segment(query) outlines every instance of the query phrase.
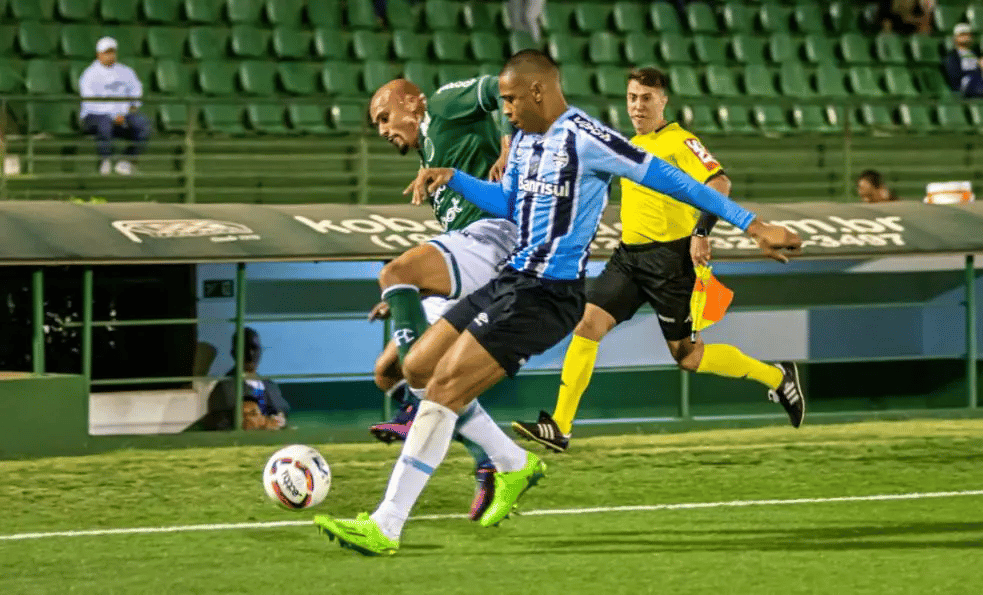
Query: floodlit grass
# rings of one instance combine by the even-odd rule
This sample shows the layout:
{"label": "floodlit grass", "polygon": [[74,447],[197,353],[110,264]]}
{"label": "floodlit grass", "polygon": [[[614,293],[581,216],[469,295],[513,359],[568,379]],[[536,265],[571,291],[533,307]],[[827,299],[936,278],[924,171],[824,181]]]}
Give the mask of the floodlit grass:
{"label": "floodlit grass", "polygon": [[[983,546],[983,495],[901,501],[864,501],[519,517],[487,530],[464,520],[413,521],[407,526],[401,551],[391,559],[368,559],[349,553],[305,526],[155,534],[111,535],[0,541],[0,593],[334,593],[749,593],[980,593],[983,589],[979,569]],[[573,508],[770,499],[818,498],[983,489],[983,419],[815,426],[592,438],[576,441],[568,454],[547,456],[551,475],[522,501],[525,509]],[[266,502],[258,477],[272,447],[232,447],[170,451],[127,451],[83,457],[0,462],[0,536],[28,532],[308,519],[313,515],[284,512]],[[322,509],[343,517],[374,508],[383,491],[398,448],[370,445],[317,445],[332,465],[334,486]],[[464,513],[471,498],[470,461],[457,445],[422,496],[416,514]]]}

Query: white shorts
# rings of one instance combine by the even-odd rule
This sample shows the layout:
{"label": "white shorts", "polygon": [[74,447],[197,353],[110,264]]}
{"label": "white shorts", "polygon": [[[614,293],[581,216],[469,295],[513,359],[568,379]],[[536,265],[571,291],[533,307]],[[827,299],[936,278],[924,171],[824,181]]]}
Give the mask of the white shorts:
{"label": "white shorts", "polygon": [[423,301],[424,310],[431,325],[438,319],[463,296],[468,295],[486,284],[498,274],[511,254],[517,242],[517,226],[507,219],[483,219],[473,223],[461,230],[450,231],[432,238],[429,243],[435,246],[443,255],[451,278],[451,292],[449,296],[428,296]]}

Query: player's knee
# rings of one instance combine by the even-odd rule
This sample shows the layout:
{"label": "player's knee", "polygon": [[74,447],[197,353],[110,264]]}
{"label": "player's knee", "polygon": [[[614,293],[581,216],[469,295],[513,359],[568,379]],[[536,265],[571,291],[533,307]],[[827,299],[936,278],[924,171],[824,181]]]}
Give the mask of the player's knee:
{"label": "player's knee", "polygon": [[680,369],[691,371],[696,371],[699,367],[702,356],[702,349],[696,349],[696,345],[688,341],[684,341],[673,347],[670,347],[670,352]]}
{"label": "player's knee", "polygon": [[374,371],[374,381],[377,387],[383,391],[387,391],[400,380],[400,370],[398,364],[398,360],[394,363],[384,356],[380,356],[375,362]]}
{"label": "player's knee", "polygon": [[427,398],[444,406],[449,408],[454,411],[458,411],[465,405],[460,380],[449,374],[435,373],[427,385]]}
{"label": "player's knee", "polygon": [[403,360],[402,373],[408,384],[412,387],[419,388],[427,386],[433,373],[433,366],[429,360],[428,354],[423,350],[411,350]]}
{"label": "player's knee", "polygon": [[589,312],[581,320],[576,327],[574,331],[576,335],[595,341],[599,341],[613,328],[604,317],[598,316],[592,316]]}
{"label": "player's knee", "polygon": [[397,259],[385,265],[379,275],[379,283],[382,288],[390,287],[394,285],[405,284],[415,284],[415,272],[412,264],[402,259]]}

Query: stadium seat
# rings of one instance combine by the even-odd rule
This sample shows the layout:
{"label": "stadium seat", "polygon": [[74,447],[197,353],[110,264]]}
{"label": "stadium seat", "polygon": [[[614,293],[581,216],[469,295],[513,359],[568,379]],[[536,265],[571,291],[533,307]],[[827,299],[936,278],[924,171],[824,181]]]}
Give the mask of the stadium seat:
{"label": "stadium seat", "polygon": [[572,66],[561,66],[560,68],[562,87],[565,94],[574,97],[591,97],[594,93],[590,84],[590,76],[586,76],[583,66],[577,65]]}
{"label": "stadium seat", "polygon": [[693,106],[683,106],[679,111],[678,119],[686,129],[699,134],[708,134],[717,133],[721,131],[719,124],[714,115],[714,111],[709,105],[695,105]]}
{"label": "stadium seat", "polygon": [[509,50],[511,55],[523,49],[539,48],[539,44],[534,41],[529,33],[524,31],[514,31],[509,34]]}
{"label": "stadium seat", "polygon": [[424,4],[424,14],[425,28],[432,31],[457,31],[459,22],[459,3],[446,0],[427,0]]}
{"label": "stadium seat", "polygon": [[[285,27],[300,27],[303,22],[304,6],[305,4],[304,0],[265,0],[263,12],[267,21],[274,26]],[[326,1],[324,4],[331,4]]]}
{"label": "stadium seat", "polygon": [[319,28],[314,31],[313,44],[315,54],[319,59],[334,60],[342,60],[348,58],[348,54],[347,43],[344,37],[340,35],[338,31],[325,28]]}
{"label": "stadium seat", "polygon": [[940,50],[941,46],[938,39],[927,36],[917,35],[911,35],[907,41],[908,55],[912,62],[921,65],[938,65],[941,61],[942,55]]}
{"label": "stadium seat", "polygon": [[796,31],[802,34],[821,34],[826,31],[825,18],[818,4],[814,2],[800,2],[795,5],[793,9],[792,21]]}
{"label": "stadium seat", "polygon": [[280,84],[284,91],[293,95],[311,95],[315,93],[317,86],[316,80],[317,76],[318,65],[304,62],[278,62],[277,67]]}
{"label": "stadium seat", "polygon": [[306,14],[308,23],[315,28],[322,28],[339,32],[342,28],[342,21],[340,7],[340,3],[330,2],[306,2]]}
{"label": "stadium seat", "polygon": [[179,14],[180,0],[142,0],[142,12],[146,20],[151,23],[172,24],[177,24],[181,22]]}
{"label": "stadium seat", "polygon": [[407,0],[387,0],[386,5],[386,20],[389,28],[394,31],[405,30],[415,30],[417,25],[416,18],[417,14]]}
{"label": "stadium seat", "polygon": [[[53,18],[53,2],[40,2],[37,0],[8,0],[10,13],[15,22],[50,20]],[[0,11],[0,15],[4,14]]]}
{"label": "stadium seat", "polygon": [[735,35],[732,39],[732,49],[734,56],[738,62],[742,64],[763,63],[766,59],[765,51],[766,47],[766,41],[762,38],[743,35]]}
{"label": "stadium seat", "polygon": [[237,105],[221,104],[223,105],[205,105],[201,107],[202,122],[206,131],[228,134],[244,134],[245,130],[243,124],[243,111],[241,107]]}
{"label": "stadium seat", "polygon": [[840,99],[848,97],[849,93],[844,84],[844,74],[841,69],[829,63],[824,63],[819,65],[816,72],[816,83],[815,87],[819,96]]}
{"label": "stadium seat", "polygon": [[645,16],[642,3],[630,1],[619,1],[614,4],[612,18],[615,30],[623,34],[640,33],[647,31]]}
{"label": "stadium seat", "polygon": [[934,132],[937,128],[936,124],[933,122],[931,113],[928,106],[922,105],[901,104],[898,108],[898,118],[901,126],[909,132],[914,133],[925,133]]}
{"label": "stadium seat", "polygon": [[788,97],[803,98],[808,98],[814,96],[815,92],[811,88],[807,74],[801,63],[797,62],[785,62],[779,67],[778,76],[778,86],[781,94]]}
{"label": "stadium seat", "polygon": [[910,70],[902,66],[888,66],[884,71],[884,87],[889,95],[907,98],[914,98],[920,96],[914,85]]}
{"label": "stadium seat", "polygon": [[160,27],[149,27],[147,30],[147,38],[146,43],[150,55],[157,58],[169,58],[180,59],[184,54],[184,48],[187,36],[187,32],[184,28]]}
{"label": "stadium seat", "polygon": [[404,77],[417,85],[425,95],[431,95],[436,88],[437,68],[433,63],[421,61],[412,61],[405,64],[403,73]]}
{"label": "stadium seat", "polygon": [[589,116],[594,119],[599,121],[603,121],[601,110],[599,106],[593,103],[586,103],[586,102],[579,105],[574,106],[585,112]]}
{"label": "stadium seat", "polygon": [[273,29],[271,43],[274,56],[279,59],[305,59],[310,57],[311,53],[311,42],[312,38],[311,34],[305,31],[291,27],[284,26],[280,26]]}
{"label": "stadium seat", "polygon": [[699,97],[704,95],[699,83],[696,71],[691,66],[685,65],[673,65],[668,68],[667,76],[669,80],[670,90],[673,94],[683,97]]}
{"label": "stadium seat", "polygon": [[95,15],[95,2],[92,0],[57,0],[56,7],[57,20],[70,22],[74,21],[83,22],[92,20]]}
{"label": "stadium seat", "polygon": [[785,134],[792,131],[786,112],[779,105],[767,104],[765,105],[755,105],[751,107],[751,112],[754,122],[763,133],[773,133]]}
{"label": "stadium seat", "polygon": [[360,75],[358,65],[354,63],[345,61],[329,61],[323,63],[321,70],[321,77],[322,85],[326,93],[330,94],[349,95],[360,95],[359,82]]}
{"label": "stadium seat", "polygon": [[219,96],[231,96],[236,94],[235,82],[236,68],[234,63],[221,60],[208,60],[199,62],[197,72],[199,89],[206,95]]}
{"label": "stadium seat", "polygon": [[727,50],[724,41],[718,37],[714,36],[695,36],[693,39],[693,47],[695,55],[698,61],[705,64],[727,64]]}
{"label": "stadium seat", "polygon": [[249,128],[258,132],[272,134],[287,134],[292,131],[286,124],[284,109],[280,105],[264,103],[262,104],[251,104],[246,107],[246,118]]}
{"label": "stadium seat", "polygon": [[[505,30],[500,21],[501,11],[501,4],[477,1],[473,1],[464,5],[462,12],[462,18],[467,28],[472,31],[490,32],[491,33],[500,34]],[[543,17],[544,24],[548,12],[544,10]]]}
{"label": "stadium seat", "polygon": [[853,94],[860,97],[875,98],[883,96],[883,92],[878,84],[877,79],[872,68],[865,66],[856,66],[848,69],[847,76],[850,88]]}
{"label": "stadium seat", "polygon": [[[376,30],[380,29],[382,24],[374,11],[373,2],[362,1],[360,2],[346,2],[346,23],[349,28],[355,30],[361,29]],[[327,4],[335,4],[332,2],[324,2]]]}
{"label": "stadium seat", "polygon": [[275,84],[276,72],[275,65],[271,62],[250,60],[240,63],[238,73],[240,85],[243,91],[250,95],[259,95],[266,96],[273,95],[275,91]]}
{"label": "stadium seat", "polygon": [[751,64],[744,69],[743,80],[744,90],[746,95],[754,97],[775,97],[778,95],[773,82],[773,75],[765,65],[761,64]]}
{"label": "stadium seat", "polygon": [[657,39],[642,33],[634,32],[636,33],[630,33],[625,37],[623,49],[626,59],[632,64],[640,66],[652,65],[657,63],[656,50],[656,45]]}
{"label": "stadium seat", "polygon": [[897,125],[888,107],[878,104],[862,104],[859,109],[860,123],[872,129],[883,131],[889,131],[895,129]]}
{"label": "stadium seat", "polygon": [[933,113],[936,121],[940,129],[958,132],[968,132],[975,130],[967,118],[967,113],[963,105],[956,103],[941,103],[933,107]]}
{"label": "stadium seat", "polygon": [[965,9],[965,4],[960,5],[940,2],[936,4],[933,16],[933,20],[936,30],[942,32],[947,35],[951,34],[953,29],[956,24],[962,21],[963,12]]}
{"label": "stadium seat", "polygon": [[222,58],[226,57],[228,53],[228,32],[225,28],[203,27],[194,27],[189,30],[188,39],[188,46],[191,57],[201,60],[208,60]]}
{"label": "stadium seat", "polygon": [[758,17],[758,21],[763,31],[767,33],[781,33],[789,31],[792,16],[792,12],[790,8],[786,6],[772,3],[763,3],[759,10]]}
{"label": "stadium seat", "polygon": [[17,46],[18,28],[10,25],[0,25],[0,56],[13,56],[17,54]]}
{"label": "stadium seat", "polygon": [[[70,92],[77,95],[80,95],[80,88],[79,84],[81,76],[84,71],[91,63],[91,61],[75,60],[68,61],[67,80]],[[146,81],[149,79],[140,79]]]}
{"label": "stadium seat", "polygon": [[340,102],[330,107],[330,113],[332,125],[335,129],[343,130],[358,131],[364,130],[367,125],[367,117],[365,109],[363,105],[357,103],[345,102]]}
{"label": "stadium seat", "polygon": [[224,0],[226,15],[230,23],[239,24],[256,25],[261,23],[263,11],[263,4],[262,0]]}
{"label": "stadium seat", "polygon": [[978,2],[974,2],[967,5],[964,15],[965,17],[965,22],[970,25],[972,31],[977,34],[983,31],[983,3]]}
{"label": "stadium seat", "polygon": [[791,113],[793,123],[797,129],[804,132],[819,133],[837,133],[841,131],[839,127],[830,123],[827,113],[827,108],[817,105],[803,105],[799,106],[793,106]]}
{"label": "stadium seat", "polygon": [[474,31],[470,37],[470,54],[477,61],[485,63],[503,63],[505,59],[502,40],[498,35],[487,31]]}
{"label": "stadium seat", "polygon": [[244,25],[240,24],[232,27],[231,34],[230,47],[233,55],[242,58],[255,58],[266,57],[269,44],[269,34],[267,30],[262,29],[249,25]]}
{"label": "stadium seat", "polygon": [[570,34],[574,28],[573,21],[573,14],[575,7],[569,4],[565,4],[554,2],[547,2],[542,15],[542,29],[551,36],[558,33],[566,34]]}
{"label": "stadium seat", "polygon": [[183,0],[183,13],[187,22],[198,24],[214,24],[219,22],[219,8],[217,3],[212,0]]}
{"label": "stadium seat", "polygon": [[[108,27],[101,27],[101,35],[109,35],[117,40],[120,54],[125,56],[132,55],[140,55],[144,54],[144,45],[146,34],[146,28],[138,25],[119,25]],[[90,49],[90,57],[94,54],[95,49],[94,46]]]}
{"label": "stadium seat", "polygon": [[[876,36],[874,42],[875,56],[880,63],[890,65],[901,65],[906,63],[906,57],[901,39],[898,35],[887,33],[883,33]],[[911,36],[913,38],[919,36]]]}
{"label": "stadium seat", "polygon": [[653,30],[658,33],[663,34],[679,34],[682,29],[678,19],[677,12],[674,6],[666,2],[658,1],[650,4],[649,16]]}
{"label": "stadium seat", "polygon": [[158,107],[158,124],[160,129],[165,132],[182,132],[186,130],[188,126],[189,116],[188,112],[189,106],[182,104],[160,104]]}
{"label": "stadium seat", "polygon": [[434,53],[437,59],[444,62],[464,62],[468,60],[467,51],[469,40],[467,35],[460,33],[448,31],[437,31],[433,37],[432,45]]}
{"label": "stadium seat", "polygon": [[781,64],[790,61],[799,61],[797,47],[788,33],[775,33],[767,40],[767,55],[771,62]]}
{"label": "stadium seat", "polygon": [[589,61],[595,64],[613,64],[622,62],[620,54],[620,44],[618,38],[613,34],[605,31],[603,32],[595,32],[590,36],[588,44],[588,55]]}
{"label": "stadium seat", "polygon": [[733,34],[736,33],[749,34],[754,31],[754,16],[750,9],[744,4],[733,2],[727,2],[721,10],[724,25],[726,30]]}
{"label": "stadium seat", "polygon": [[574,17],[573,21],[576,27],[576,30],[584,34],[589,34],[607,29],[607,25],[611,12],[610,4],[580,2],[574,8]]}
{"label": "stadium seat", "polygon": [[444,64],[437,67],[437,78],[438,88],[450,83],[470,79],[474,77],[478,74],[474,65],[460,65]]}
{"label": "stadium seat", "polygon": [[30,94],[62,94],[66,92],[65,78],[60,66],[57,62],[40,59],[27,60],[25,72],[25,83],[26,91]]}
{"label": "stadium seat", "polygon": [[805,53],[807,61],[813,64],[820,65],[835,65],[837,62],[829,39],[821,35],[810,34],[805,37],[804,42]]}
{"label": "stadium seat", "polygon": [[362,85],[364,90],[368,93],[374,93],[378,88],[396,78],[400,75],[399,68],[385,61],[377,61],[374,60],[365,62],[362,72]]}
{"label": "stadium seat", "polygon": [[393,53],[397,59],[404,60],[421,60],[426,58],[428,54],[428,38],[424,36],[405,29],[393,31],[392,41]]}
{"label": "stadium seat", "polygon": [[983,127],[983,109],[978,103],[973,103],[965,105],[966,113],[972,127],[977,130]]}
{"label": "stadium seat", "polygon": [[588,40],[584,38],[565,34],[557,34],[551,36],[547,46],[547,50],[552,59],[560,64],[576,64],[585,62],[587,58]]}
{"label": "stadium seat", "polygon": [[839,34],[849,32],[856,32],[859,28],[860,16],[859,7],[854,6],[851,0],[842,0],[829,3],[826,10],[827,18],[831,32]]}
{"label": "stadium seat", "polygon": [[838,44],[840,53],[845,63],[849,65],[865,65],[873,63],[873,57],[868,39],[859,33],[846,33],[840,37]]}
{"label": "stadium seat", "polygon": [[716,65],[710,65],[706,68],[705,77],[706,86],[711,96],[723,98],[731,98],[741,96],[739,92],[732,73],[727,67]]}
{"label": "stadium seat", "polygon": [[330,129],[327,124],[326,113],[323,107],[318,105],[304,104],[291,104],[287,106],[287,119],[290,125],[295,131],[313,134],[320,134],[329,133]]}
{"label": "stadium seat", "polygon": [[79,103],[63,103],[59,102],[49,103],[28,103],[29,125],[28,130],[33,133],[42,132],[58,135],[74,135],[79,133],[79,121],[78,117]]}
{"label": "stadium seat", "polygon": [[390,55],[390,38],[388,34],[365,30],[356,30],[352,36],[352,47],[355,57],[360,60],[388,60]]}
{"label": "stadium seat", "polygon": [[624,98],[626,87],[626,72],[621,68],[613,66],[601,66],[596,69],[594,75],[595,85],[599,93],[608,97],[619,97]]}
{"label": "stadium seat", "polygon": [[19,61],[11,60],[2,60],[0,63],[0,93],[19,94],[24,91],[24,75],[22,69],[23,65]]}
{"label": "stadium seat", "polygon": [[23,57],[33,57],[50,56],[55,53],[57,44],[56,38],[57,26],[45,24],[34,21],[20,23],[18,34],[18,46]]}
{"label": "stadium seat", "polygon": [[691,55],[689,39],[677,34],[668,34],[663,36],[659,40],[658,45],[661,57],[664,62],[670,64],[692,63],[693,60]]}
{"label": "stadium seat", "polygon": [[157,60],[154,73],[154,79],[157,90],[161,93],[169,95],[185,96],[193,91],[194,70],[190,65],[186,65],[174,60]]}
{"label": "stadium seat", "polygon": [[718,107],[717,113],[721,128],[724,132],[734,134],[753,134],[757,132],[756,127],[750,121],[750,111],[746,106],[738,105],[723,105]]}
{"label": "stadium seat", "polygon": [[[73,58],[94,58],[96,42],[100,37],[100,27],[73,23],[61,25],[61,54],[66,57]],[[129,53],[139,48],[128,48]]]}
{"label": "stadium seat", "polygon": [[626,102],[615,102],[607,105],[603,115],[605,116],[603,119],[608,125],[628,137],[634,136],[634,129],[627,112]]}
{"label": "stadium seat", "polygon": [[922,94],[945,99],[952,97],[954,93],[949,86],[940,68],[940,65],[923,67],[916,70],[915,75],[916,84]]}
{"label": "stadium seat", "polygon": [[689,31],[695,34],[718,34],[720,29],[712,9],[709,5],[702,2],[688,3],[685,8],[687,24]]}

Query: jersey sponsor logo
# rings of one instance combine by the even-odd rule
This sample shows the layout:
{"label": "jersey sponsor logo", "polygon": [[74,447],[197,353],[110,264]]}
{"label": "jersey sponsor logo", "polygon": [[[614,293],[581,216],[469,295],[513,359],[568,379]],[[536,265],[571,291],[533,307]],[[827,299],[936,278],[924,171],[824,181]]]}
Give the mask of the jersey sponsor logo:
{"label": "jersey sponsor logo", "polygon": [[473,78],[464,80],[451,82],[444,85],[438,89],[436,93],[439,93],[443,91],[448,90],[468,87],[474,83],[479,79],[477,77]]}
{"label": "jersey sponsor logo", "polygon": [[570,197],[570,182],[567,181],[562,184],[555,184],[533,179],[524,179],[518,185],[519,191],[527,192],[560,198]]}
{"label": "jersey sponsor logo", "polygon": [[[450,204],[440,217],[440,222],[444,227],[445,231],[464,210],[464,208],[459,197],[455,196],[450,200]],[[442,207],[443,198],[438,204],[435,194],[435,200],[434,205],[435,211]],[[441,190],[446,188],[446,186],[442,186]]]}
{"label": "jersey sponsor logo", "polygon": [[489,318],[485,312],[481,312],[473,319],[473,323],[477,326],[482,326],[489,323]]}
{"label": "jersey sponsor logo", "polygon": [[396,342],[400,346],[409,344],[414,341],[416,337],[415,333],[412,329],[402,328],[403,329],[398,329],[393,332],[393,338]]}
{"label": "jersey sponsor logo", "polygon": [[608,148],[620,156],[639,164],[643,163],[649,154],[646,152],[631,144],[623,137],[606,127],[597,124],[577,114],[570,120],[580,128],[604,143]]}
{"label": "jersey sponsor logo", "polygon": [[589,120],[577,115],[572,118],[572,121],[581,128],[585,130],[592,135],[604,141],[610,141],[612,138],[609,132],[599,127]]}
{"label": "jersey sponsor logo", "polygon": [[713,156],[702,144],[697,138],[689,138],[684,141],[684,143],[704,165],[709,171],[720,167],[720,165]]}

